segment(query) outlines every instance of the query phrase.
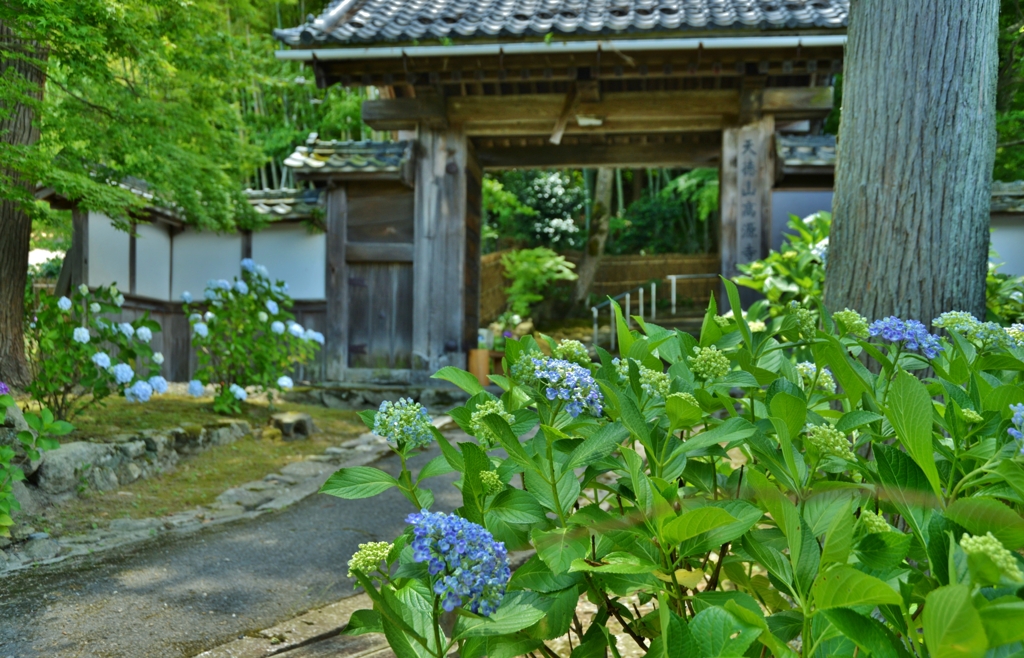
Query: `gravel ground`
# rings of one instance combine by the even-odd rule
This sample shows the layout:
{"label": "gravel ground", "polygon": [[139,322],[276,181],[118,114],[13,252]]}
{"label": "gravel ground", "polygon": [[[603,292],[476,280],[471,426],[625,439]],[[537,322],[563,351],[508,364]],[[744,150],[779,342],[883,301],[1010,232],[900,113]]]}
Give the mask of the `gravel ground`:
{"label": "gravel ground", "polygon": [[[375,498],[347,501],[317,494],[281,512],[250,521],[218,526],[184,537],[167,536],[134,548],[76,560],[0,578],[0,658],[67,657],[138,658],[190,657],[237,637],[266,628],[305,611],[353,594],[352,580],[346,577],[346,561],[362,541],[389,540],[400,533],[412,505],[393,489]],[[427,481],[436,495],[435,510],[450,511],[461,504],[461,495],[452,485],[454,473]],[[412,460],[414,470],[439,453],[436,447]],[[377,464],[397,476],[398,459],[387,459]]]}

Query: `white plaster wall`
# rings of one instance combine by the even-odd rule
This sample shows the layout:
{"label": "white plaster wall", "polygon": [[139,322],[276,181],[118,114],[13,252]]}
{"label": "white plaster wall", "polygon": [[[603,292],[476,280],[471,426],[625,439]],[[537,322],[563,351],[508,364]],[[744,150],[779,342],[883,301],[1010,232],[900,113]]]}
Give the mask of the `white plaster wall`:
{"label": "white plaster wall", "polygon": [[781,248],[784,233],[788,233],[789,214],[792,214],[802,218],[819,211],[823,210],[831,212],[833,192],[829,190],[772,190],[772,231],[771,248],[777,250]]}
{"label": "white plaster wall", "polygon": [[129,233],[116,229],[110,218],[101,213],[90,211],[88,217],[88,284],[94,287],[116,283],[122,292],[128,292],[130,281],[129,251],[130,238]]}
{"label": "white plaster wall", "polygon": [[992,247],[998,256],[992,258],[994,262],[1003,264],[999,271],[1006,274],[1019,275],[1024,275],[1024,220],[1017,218],[992,218],[991,223],[992,232],[991,237]]}
{"label": "white plaster wall", "polygon": [[219,234],[208,231],[200,232],[187,228],[184,232],[175,235],[173,239],[173,279],[171,287],[171,300],[178,300],[184,291],[188,291],[197,299],[201,299],[208,279],[231,279],[240,274],[242,239],[238,234]]}
{"label": "white plaster wall", "polygon": [[325,299],[326,235],[322,233],[310,233],[302,224],[280,224],[270,226],[252,235],[252,255],[255,262],[268,268],[272,280],[282,279],[289,284],[289,293],[293,299]]}
{"label": "white plaster wall", "polygon": [[139,224],[136,228],[136,287],[135,294],[155,299],[168,300],[170,293],[171,263],[171,238],[166,225]]}

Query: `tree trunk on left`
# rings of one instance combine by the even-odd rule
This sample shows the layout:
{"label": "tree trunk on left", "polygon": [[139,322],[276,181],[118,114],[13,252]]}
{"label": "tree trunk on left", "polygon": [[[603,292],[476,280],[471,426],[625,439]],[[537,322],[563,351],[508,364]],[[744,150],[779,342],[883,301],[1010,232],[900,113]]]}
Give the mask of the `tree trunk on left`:
{"label": "tree trunk on left", "polygon": [[[21,387],[28,383],[30,375],[25,353],[23,331],[24,301],[32,222],[19,201],[0,198],[0,381]],[[0,21],[0,38],[6,49],[27,55],[28,59],[7,57],[0,60],[0,77],[11,77],[28,90],[28,95],[38,101],[42,98],[45,76],[38,60],[43,59],[34,43],[21,39],[8,24]],[[33,145],[40,137],[34,109],[29,103],[15,102],[13,106],[3,107],[3,114],[0,118],[0,139],[13,146],[24,147]],[[4,169],[2,175],[27,188],[34,182],[23,179],[16,170]]]}

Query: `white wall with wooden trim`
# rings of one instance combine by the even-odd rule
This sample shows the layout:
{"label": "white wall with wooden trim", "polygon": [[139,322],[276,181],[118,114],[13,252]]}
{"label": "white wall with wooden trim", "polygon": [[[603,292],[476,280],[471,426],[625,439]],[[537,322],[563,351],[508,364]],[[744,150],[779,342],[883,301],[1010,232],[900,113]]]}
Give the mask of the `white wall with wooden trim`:
{"label": "white wall with wooden trim", "polygon": [[325,298],[326,234],[320,232],[312,233],[303,224],[290,223],[273,225],[252,234],[252,258],[269,269],[272,280],[285,280],[289,286],[289,292],[293,299],[310,300],[321,300]]}
{"label": "white wall with wooden trim", "polygon": [[165,300],[170,298],[171,290],[171,267],[172,237],[166,225],[138,224],[136,228],[135,275],[135,285],[134,294],[148,298]]}
{"label": "white wall with wooden trim", "polygon": [[88,215],[87,229],[89,234],[87,261],[87,282],[92,288],[116,283],[121,291],[129,291],[130,279],[130,237],[128,233],[117,228],[109,217],[101,213],[90,211]]}
{"label": "white wall with wooden trim", "polygon": [[1024,275],[1024,217],[1018,216],[994,216],[991,220],[991,232],[992,249],[996,252],[997,256],[993,258],[993,262],[1002,264],[1000,273],[1015,275]]}
{"label": "white wall with wooden trim", "polygon": [[173,245],[171,299],[178,300],[183,292],[188,291],[196,298],[201,298],[207,282],[211,279],[231,279],[240,274],[240,261],[242,257],[242,236],[238,234],[218,234],[210,232],[201,232],[188,228],[174,236]]}

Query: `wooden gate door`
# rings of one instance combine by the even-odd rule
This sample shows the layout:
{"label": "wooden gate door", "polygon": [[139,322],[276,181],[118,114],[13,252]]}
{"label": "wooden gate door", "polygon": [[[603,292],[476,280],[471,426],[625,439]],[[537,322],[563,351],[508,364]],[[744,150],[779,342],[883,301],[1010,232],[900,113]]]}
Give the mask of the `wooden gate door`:
{"label": "wooden gate door", "polygon": [[384,182],[348,183],[348,210],[345,251],[348,276],[348,368],[407,369],[411,365],[413,310],[413,233],[414,192],[400,183]]}

